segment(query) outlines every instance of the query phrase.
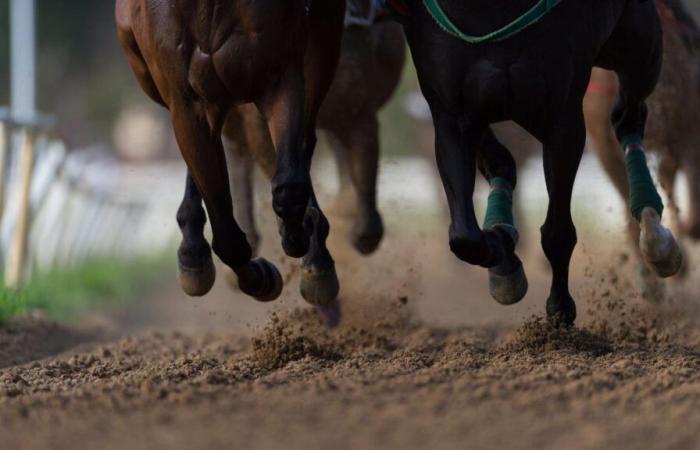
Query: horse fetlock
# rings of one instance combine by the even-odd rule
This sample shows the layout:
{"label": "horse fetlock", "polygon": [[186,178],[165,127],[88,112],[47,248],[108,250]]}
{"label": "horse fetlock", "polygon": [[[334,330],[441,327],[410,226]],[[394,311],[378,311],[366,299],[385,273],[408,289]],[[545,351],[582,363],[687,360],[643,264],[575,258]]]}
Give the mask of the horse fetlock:
{"label": "horse fetlock", "polygon": [[459,259],[470,264],[488,268],[493,267],[499,264],[503,258],[504,252],[500,237],[495,232],[487,231],[480,234],[478,238],[461,236],[457,235],[450,238],[450,249]]}
{"label": "horse fetlock", "polygon": [[303,225],[303,222],[295,223],[286,223],[279,219],[279,233],[282,239],[282,246],[286,255],[293,258],[302,258],[309,252],[310,244],[310,235]]}
{"label": "horse fetlock", "polygon": [[372,211],[358,215],[354,224],[351,234],[351,241],[356,250],[363,255],[368,255],[376,251],[384,236],[384,227],[382,217],[378,211],[374,210]]}
{"label": "horse fetlock", "polygon": [[669,277],[677,274],[681,269],[683,262],[683,254],[678,244],[670,230],[661,224],[661,217],[657,211],[651,207],[647,207],[642,210],[640,217],[640,248],[647,264],[655,271],[657,275],[663,278]]}
{"label": "horse fetlock", "polygon": [[247,265],[234,269],[238,276],[238,286],[241,291],[246,294],[261,302],[270,302],[276,300],[281,295],[284,284],[281,275],[276,266],[263,258],[258,258],[250,261]]}
{"label": "horse fetlock", "polygon": [[311,186],[309,181],[302,182],[287,182],[279,184],[274,183],[273,192],[273,208],[278,217],[286,222],[301,222],[305,216],[311,193]]}
{"label": "horse fetlock", "polygon": [[547,318],[554,324],[573,325],[577,316],[577,312],[575,302],[569,293],[561,294],[552,293],[548,299],[546,305]]}

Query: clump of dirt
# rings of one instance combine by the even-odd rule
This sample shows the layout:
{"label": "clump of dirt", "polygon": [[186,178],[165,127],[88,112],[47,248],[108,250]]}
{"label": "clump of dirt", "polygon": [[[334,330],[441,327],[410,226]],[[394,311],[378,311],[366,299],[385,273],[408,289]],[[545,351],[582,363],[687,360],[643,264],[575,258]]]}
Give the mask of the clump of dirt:
{"label": "clump of dirt", "polygon": [[[283,367],[289,363],[309,357],[317,359],[336,361],[341,359],[341,355],[330,341],[318,333],[306,333],[307,328],[300,321],[295,324],[295,320],[288,318],[281,319],[276,313],[272,318],[270,324],[263,330],[262,334],[252,339],[253,359],[265,370],[275,370]],[[302,315],[296,312],[296,316]]]}
{"label": "clump of dirt", "polygon": [[381,306],[376,305],[360,314],[350,314],[338,329],[329,329],[322,324],[314,310],[310,309],[297,309],[284,316],[274,314],[269,324],[251,340],[252,348],[252,360],[261,368],[267,370],[279,369],[292,362],[308,358],[330,361],[337,361],[369,350],[382,353],[391,352],[399,348],[404,337],[419,327],[412,319],[405,302],[400,299],[397,303]]}
{"label": "clump of dirt", "polygon": [[511,338],[507,340],[504,346],[504,351],[515,352],[525,352],[533,354],[541,354],[553,351],[558,351],[588,354],[592,356],[600,356],[613,352],[613,347],[610,341],[603,335],[573,326],[568,326],[540,317],[533,316],[514,332]]}

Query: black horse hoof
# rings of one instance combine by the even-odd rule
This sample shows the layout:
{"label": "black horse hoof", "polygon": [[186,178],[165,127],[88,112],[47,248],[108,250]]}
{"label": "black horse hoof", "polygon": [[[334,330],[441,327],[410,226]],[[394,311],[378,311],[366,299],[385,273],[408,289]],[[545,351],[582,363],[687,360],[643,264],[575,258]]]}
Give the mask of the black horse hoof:
{"label": "black horse hoof", "polygon": [[571,325],[574,323],[577,316],[576,306],[574,300],[569,296],[562,298],[555,298],[550,296],[547,301],[546,309],[548,318],[553,322],[566,325]]}
{"label": "black horse hoof", "polygon": [[341,306],[339,301],[336,299],[327,305],[323,306],[316,306],[316,310],[322,323],[329,328],[333,328],[337,327],[340,323],[342,316]]}
{"label": "black horse hoof", "polygon": [[249,262],[258,275],[257,280],[250,285],[242,284],[239,277],[239,287],[242,292],[261,302],[270,302],[276,300],[281,295],[284,285],[283,280],[279,271],[274,265],[263,258],[258,258]]}
{"label": "black horse hoof", "polygon": [[527,293],[529,287],[527,278],[521,262],[514,253],[510,257],[506,258],[499,266],[489,269],[489,287],[491,296],[499,303],[503,305],[513,305],[521,301]]}
{"label": "black horse hoof", "polygon": [[310,238],[302,226],[298,227],[297,229],[291,230],[287,227],[281,219],[278,219],[279,233],[282,239],[282,246],[286,255],[292,258],[301,258],[308,253],[310,245]]}
{"label": "black horse hoof", "polygon": [[210,254],[205,264],[200,268],[194,268],[188,267],[178,262],[178,278],[181,288],[188,296],[195,297],[200,297],[204,296],[210,292],[216,280],[216,270]]}
{"label": "black horse hoof", "polygon": [[310,304],[316,306],[327,306],[337,299],[340,289],[340,285],[334,266],[328,269],[320,270],[313,267],[302,267],[300,290],[302,297]]}
{"label": "black horse hoof", "polygon": [[351,240],[353,245],[358,252],[363,255],[369,255],[375,252],[379,246],[384,236],[384,227],[381,217],[377,212],[357,221],[353,229],[351,235]]}

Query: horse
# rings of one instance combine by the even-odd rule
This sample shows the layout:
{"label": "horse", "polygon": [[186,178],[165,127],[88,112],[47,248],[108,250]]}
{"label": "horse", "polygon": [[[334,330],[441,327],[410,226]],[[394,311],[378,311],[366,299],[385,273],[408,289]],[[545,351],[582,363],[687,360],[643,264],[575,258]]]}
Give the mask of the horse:
{"label": "horse", "polygon": [[[380,244],[384,231],[383,222],[377,207],[377,177],[380,151],[378,113],[394,94],[399,84],[406,58],[406,46],[401,25],[388,21],[375,22],[374,6],[376,0],[350,0],[348,5],[338,70],[327,96],[319,112],[317,125],[330,142],[338,165],[340,191],[337,210],[355,219],[349,237],[351,243],[360,254],[367,255],[373,253]],[[265,129],[263,121],[255,109],[244,106],[234,110],[235,118],[224,127],[224,142],[231,174],[231,186],[237,218],[255,249],[261,239],[255,223],[253,197],[253,168],[257,164],[268,178],[273,176],[275,169],[274,149]]]}
{"label": "horse", "polygon": [[[650,121],[647,136],[651,151],[657,152],[661,160],[658,175],[669,202],[672,230],[682,238],[697,240],[700,236],[700,188],[698,181],[700,173],[700,160],[696,158],[694,144],[700,137],[694,124],[700,119],[700,97],[693,101],[700,93],[700,29],[681,0],[656,0],[661,13],[663,32],[663,65],[658,85],[648,100]],[[594,68],[588,90],[584,99],[584,113],[589,141],[588,146],[595,154],[623,200],[629,205],[629,189],[623,151],[615,135],[610,119],[619,90],[617,77],[614,72]],[[512,151],[517,167],[521,167],[541,152],[541,145],[528,134],[511,123],[493,125],[494,132],[500,142]],[[430,113],[420,93],[413,96],[411,112],[420,126],[421,151],[431,160],[434,135]],[[646,297],[650,299],[657,298],[660,286],[657,277],[645,267],[638,245],[640,232],[639,225],[629,211],[627,215],[628,233],[641,265]],[[685,173],[690,202],[687,211],[681,211],[676,202],[675,182],[679,169]],[[524,214],[517,198],[513,206],[516,223],[521,223]]]}
{"label": "horse", "polygon": [[[237,276],[240,290],[259,301],[273,301],[281,294],[283,282],[278,269],[264,258],[253,258],[253,251],[234,215],[221,133],[233,111],[241,104],[250,104],[259,111],[276,152],[276,168],[272,178],[273,208],[279,220],[283,248],[288,257],[304,258],[306,288],[324,294],[315,296],[319,309],[330,308],[328,314],[338,314],[332,300],[337,295],[338,283],[334,262],[325,245],[329,225],[315,198],[309,172],[316,139],[316,121],[319,109],[333,79],[339,58],[345,8],[345,0],[314,2],[307,0],[254,0],[243,2],[225,0],[117,0],[115,10],[116,25],[120,41],[139,84],[150,98],[169,110],[177,142],[188,169],[184,199],[176,215],[183,239],[178,251],[179,282],[184,291],[191,296],[203,296],[211,290],[216,276],[211,249]],[[202,233],[208,214],[213,232],[211,247]]]}
{"label": "horse", "polygon": [[[659,155],[658,179],[668,199],[672,228],[680,237],[698,241],[700,237],[700,161],[697,157],[696,144],[700,139],[700,131],[696,125],[700,120],[700,28],[680,0],[657,0],[664,34],[663,45],[664,63],[657,88],[648,101],[650,121],[647,133],[649,148]],[[622,150],[609,120],[619,91],[617,76],[614,72],[594,69],[589,90],[584,102],[584,109],[590,144],[620,195],[629,206],[629,187]],[[675,190],[677,174],[680,170],[685,174],[689,196],[688,210],[682,213],[677,203]],[[640,228],[632,216],[628,214],[628,234],[633,242],[639,242]],[[647,287],[653,292],[656,288],[656,278],[649,272],[644,277]]]}
{"label": "horse", "polygon": [[[616,138],[625,152],[626,171],[630,182],[630,208],[641,229],[639,245],[646,263],[662,278],[679,272],[683,257],[673,234],[660,223],[664,207],[648,170],[643,142],[647,117],[646,100],[655,88],[662,65],[662,29],[655,2],[640,0],[392,0],[396,16],[404,27],[422,91],[430,107],[436,134],[436,155],[450,210],[449,247],[461,261],[488,268],[490,294],[503,305],[518,303],[528,291],[528,281],[515,249],[519,234],[513,223],[512,196],[517,184],[516,164],[509,150],[496,139],[489,125],[512,119],[543,144],[543,160],[549,203],[546,220],[541,230],[543,250],[552,267],[552,283],[546,305],[547,317],[564,324],[572,324],[576,318],[576,304],[569,291],[569,264],[578,239],[571,214],[571,194],[586,141],[583,101],[594,65],[617,73],[620,80],[620,96],[612,115]],[[474,210],[473,197],[477,168],[491,185],[485,221],[480,229]]]}

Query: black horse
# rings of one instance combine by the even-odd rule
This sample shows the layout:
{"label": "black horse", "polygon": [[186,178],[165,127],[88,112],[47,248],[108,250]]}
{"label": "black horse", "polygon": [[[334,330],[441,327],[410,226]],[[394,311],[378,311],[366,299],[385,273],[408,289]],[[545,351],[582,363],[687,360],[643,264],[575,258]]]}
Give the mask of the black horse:
{"label": "black horse", "polygon": [[[640,247],[647,262],[660,276],[670,276],[678,272],[682,258],[672,234],[659,223],[663,207],[648,171],[642,142],[647,115],[645,101],[657,83],[662,61],[662,34],[655,2],[644,0],[458,0],[402,0],[401,17],[418,72],[421,87],[431,109],[436,131],[436,154],[451,213],[450,247],[460,260],[489,269],[491,294],[499,302],[510,305],[524,298],[528,284],[521,263],[514,251],[518,236],[512,220],[512,191],[517,183],[515,163],[509,151],[496,140],[488,125],[505,120],[514,120],[543,143],[546,182],[550,200],[546,221],[542,229],[542,246],[552,266],[553,280],[547,306],[547,314],[569,324],[574,322],[577,310],[568,288],[570,258],[578,239],[570,211],[572,191],[587,136],[581,107],[593,65],[616,71],[620,79],[620,96],[612,117],[618,138],[625,149],[631,192],[631,207],[642,228]],[[479,228],[472,201],[477,167],[493,186],[483,230]],[[482,36],[503,30],[487,39],[470,39],[466,34]],[[522,17],[528,26],[515,26]]]}

